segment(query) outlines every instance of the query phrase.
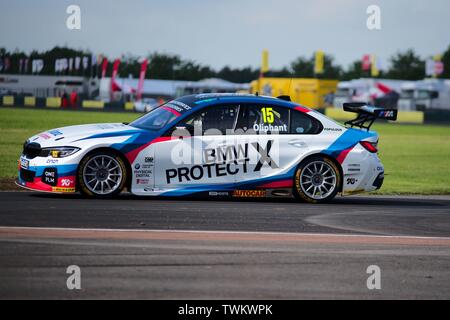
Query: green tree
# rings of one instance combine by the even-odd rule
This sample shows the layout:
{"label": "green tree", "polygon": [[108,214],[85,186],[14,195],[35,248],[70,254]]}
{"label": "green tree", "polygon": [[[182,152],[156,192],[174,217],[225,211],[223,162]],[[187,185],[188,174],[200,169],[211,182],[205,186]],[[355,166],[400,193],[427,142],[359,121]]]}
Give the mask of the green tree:
{"label": "green tree", "polygon": [[409,49],[403,53],[399,52],[390,58],[391,66],[389,70],[386,75],[387,77],[392,79],[411,80],[419,80],[425,78],[425,61],[420,58],[414,51],[413,49]]}
{"label": "green tree", "polygon": [[[239,68],[233,69],[228,66],[224,66],[221,70],[217,72],[215,76],[218,78],[237,83],[247,83],[258,78],[259,76],[259,71],[258,69],[254,69],[250,67],[244,67],[240,69]],[[270,76],[267,73],[266,76]]]}
{"label": "green tree", "polygon": [[214,77],[216,73],[208,66],[203,66],[193,61],[181,61],[181,63],[177,65],[174,74],[175,79],[180,80],[197,81],[202,79]]}
{"label": "green tree", "polygon": [[369,73],[367,71],[363,71],[362,68],[362,64],[361,60],[357,60],[352,63],[348,68],[348,69],[344,71],[341,75],[340,80],[344,80],[344,81],[361,78],[364,77],[368,77]]}
{"label": "green tree", "polygon": [[[133,78],[138,78],[140,73],[140,58],[131,54],[127,54],[122,57],[120,66],[119,67],[119,73],[121,77],[127,77],[131,74]],[[148,74],[145,75],[148,76]]]}
{"label": "green tree", "polygon": [[337,79],[341,76],[342,68],[334,62],[334,57],[330,55],[325,54],[324,59],[324,73],[316,75],[314,73],[314,68],[315,58],[313,54],[310,58],[299,57],[291,63],[292,73],[294,77],[309,78],[318,77],[316,78],[331,79]]}
{"label": "green tree", "polygon": [[175,79],[175,70],[180,66],[181,62],[181,58],[177,55],[164,54],[156,52],[149,55],[149,63],[147,75],[148,78],[157,79],[164,79],[168,80],[171,79]]}
{"label": "green tree", "polygon": [[339,79],[341,75],[342,71],[342,67],[334,63],[334,57],[330,55],[325,55],[324,60],[324,73],[318,76],[318,77],[328,79]]}
{"label": "green tree", "polygon": [[310,78],[314,76],[314,60],[312,59],[308,59],[303,57],[299,57],[291,63],[291,67],[293,75],[293,77],[295,77]]}

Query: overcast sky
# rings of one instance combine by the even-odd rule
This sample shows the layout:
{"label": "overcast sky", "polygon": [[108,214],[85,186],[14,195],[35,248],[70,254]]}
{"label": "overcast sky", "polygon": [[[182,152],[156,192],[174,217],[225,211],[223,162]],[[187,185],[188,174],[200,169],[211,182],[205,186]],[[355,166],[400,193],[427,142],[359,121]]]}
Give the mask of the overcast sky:
{"label": "overcast sky", "polygon": [[[112,58],[127,53],[142,55],[155,51],[179,54],[183,57],[218,68],[228,65],[233,67],[258,66],[262,49],[267,48],[270,53],[270,66],[276,68],[284,66],[300,55],[310,56],[314,50],[320,49],[335,56],[336,61],[346,66],[366,53],[376,53],[383,62],[396,51],[413,48],[424,57],[444,51],[450,44],[450,0],[234,0],[129,0],[125,1],[103,0],[43,0],[35,1],[13,0],[0,0],[0,45],[11,50],[17,48],[28,52],[34,49],[45,50],[57,45],[67,45],[74,48],[89,49],[96,53],[103,53]],[[366,26],[366,8],[374,3],[381,8],[381,31],[369,31]],[[71,3],[81,6],[81,30],[70,30],[66,28],[67,8]]]}

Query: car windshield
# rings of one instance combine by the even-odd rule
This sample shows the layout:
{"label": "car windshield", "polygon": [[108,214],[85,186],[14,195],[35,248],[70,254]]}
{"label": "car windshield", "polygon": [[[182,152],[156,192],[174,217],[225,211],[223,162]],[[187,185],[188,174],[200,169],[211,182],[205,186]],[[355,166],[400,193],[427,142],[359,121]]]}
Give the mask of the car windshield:
{"label": "car windshield", "polygon": [[161,106],[146,114],[132,122],[129,125],[137,128],[146,130],[155,131],[159,130],[176,119],[177,117],[176,113],[172,112],[171,109]]}

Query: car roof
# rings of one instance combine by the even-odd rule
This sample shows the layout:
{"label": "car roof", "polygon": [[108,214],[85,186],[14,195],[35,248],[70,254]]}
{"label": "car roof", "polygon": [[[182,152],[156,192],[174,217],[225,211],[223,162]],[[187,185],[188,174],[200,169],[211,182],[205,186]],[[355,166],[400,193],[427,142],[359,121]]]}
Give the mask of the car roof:
{"label": "car roof", "polygon": [[212,105],[223,102],[234,103],[264,103],[288,107],[294,107],[299,106],[299,104],[277,98],[266,96],[259,96],[251,94],[225,93],[207,93],[203,94],[199,94],[184,96],[174,100],[184,103],[192,107],[199,106]]}

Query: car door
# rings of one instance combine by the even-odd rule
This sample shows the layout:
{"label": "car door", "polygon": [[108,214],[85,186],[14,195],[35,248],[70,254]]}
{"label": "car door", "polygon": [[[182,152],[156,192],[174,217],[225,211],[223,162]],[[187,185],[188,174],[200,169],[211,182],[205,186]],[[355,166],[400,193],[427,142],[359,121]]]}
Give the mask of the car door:
{"label": "car door", "polygon": [[300,111],[294,110],[284,106],[280,106],[264,104],[251,104],[241,106],[241,109],[236,127],[236,131],[240,130],[246,134],[236,135],[238,145],[244,145],[248,151],[248,163],[247,170],[236,176],[236,183],[243,186],[247,183],[270,177],[284,179],[284,176],[292,167],[297,165],[299,161],[307,152],[312,136],[312,132],[317,129],[311,127],[310,118]]}
{"label": "car door", "polygon": [[200,189],[213,189],[222,185],[233,185],[237,167],[234,164],[233,135],[226,135],[227,131],[231,132],[235,125],[239,108],[239,105],[216,105],[206,107],[178,123],[167,132],[166,136],[173,136],[171,138],[159,143],[155,146],[155,187],[161,189],[173,189],[185,187],[196,187]]}

